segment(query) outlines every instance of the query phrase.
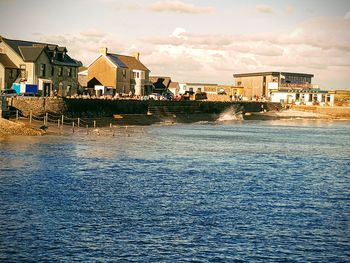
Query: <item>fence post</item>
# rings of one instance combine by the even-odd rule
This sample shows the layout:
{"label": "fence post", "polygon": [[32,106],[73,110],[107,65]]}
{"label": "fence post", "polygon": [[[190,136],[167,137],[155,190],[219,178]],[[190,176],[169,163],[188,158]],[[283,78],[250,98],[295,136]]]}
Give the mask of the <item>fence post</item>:
{"label": "fence post", "polygon": [[64,124],[64,114],[63,116],[62,114],[61,119],[62,127]]}
{"label": "fence post", "polygon": [[30,121],[29,119],[31,125],[32,123],[32,110],[30,110]]}
{"label": "fence post", "polygon": [[77,126],[80,127],[80,118],[78,118],[77,122]]}
{"label": "fence post", "polygon": [[60,120],[58,118],[58,129],[60,126]]}
{"label": "fence post", "polygon": [[16,110],[16,122],[18,119],[18,110]]}
{"label": "fence post", "polygon": [[94,122],[94,128],[96,128],[96,121],[94,120],[93,124]]}
{"label": "fence post", "polygon": [[48,113],[46,113],[46,126],[48,126]]}
{"label": "fence post", "polygon": [[88,125],[86,125],[86,130],[87,136],[89,134],[88,129]]}
{"label": "fence post", "polygon": [[72,126],[72,130],[74,134],[75,123],[73,121]]}

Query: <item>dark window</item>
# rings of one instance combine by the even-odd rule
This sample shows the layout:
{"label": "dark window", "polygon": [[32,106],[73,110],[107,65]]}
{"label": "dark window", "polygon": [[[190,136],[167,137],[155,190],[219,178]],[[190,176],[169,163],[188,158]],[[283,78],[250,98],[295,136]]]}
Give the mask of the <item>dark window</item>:
{"label": "dark window", "polygon": [[51,75],[54,76],[54,66],[52,66],[51,71]]}
{"label": "dark window", "polygon": [[44,77],[46,72],[45,73],[46,69],[46,65],[45,64],[41,64],[40,67],[40,76]]}
{"label": "dark window", "polygon": [[57,55],[57,60],[59,61],[63,61],[63,53],[59,52]]}
{"label": "dark window", "polygon": [[67,74],[70,78],[72,75],[72,68],[68,68],[67,70]]}
{"label": "dark window", "polygon": [[62,76],[63,74],[63,67],[59,67],[58,70],[58,76]]}

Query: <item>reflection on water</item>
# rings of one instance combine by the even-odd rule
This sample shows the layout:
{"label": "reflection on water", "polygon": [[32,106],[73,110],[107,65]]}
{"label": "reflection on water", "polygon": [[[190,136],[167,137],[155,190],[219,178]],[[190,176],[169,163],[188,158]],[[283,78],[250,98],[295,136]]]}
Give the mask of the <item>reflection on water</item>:
{"label": "reflection on water", "polygon": [[8,138],[0,141],[0,260],[6,262],[35,261],[69,261],[77,260],[85,262],[108,261],[163,262],[228,262],[237,261],[286,262],[349,262],[350,166],[350,124],[345,122],[328,122],[308,120],[281,120],[277,121],[234,122],[223,124],[203,123],[182,125],[117,128],[113,131],[106,129],[88,135],[83,131],[63,136],[25,137]]}

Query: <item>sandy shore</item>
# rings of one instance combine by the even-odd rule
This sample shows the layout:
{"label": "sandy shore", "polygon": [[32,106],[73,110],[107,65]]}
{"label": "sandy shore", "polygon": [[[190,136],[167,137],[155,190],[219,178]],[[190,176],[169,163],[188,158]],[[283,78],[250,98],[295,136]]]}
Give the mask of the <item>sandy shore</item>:
{"label": "sandy shore", "polygon": [[350,119],[350,107],[345,107],[335,106],[331,107],[319,106],[303,106],[293,105],[291,108],[292,110],[306,112],[315,114],[319,114],[321,116],[325,116],[329,118],[336,119]]}
{"label": "sandy shore", "polygon": [[14,135],[31,136],[39,136],[45,134],[45,131],[40,129],[33,129],[28,127],[27,128],[25,124],[17,122],[10,121],[2,118],[0,118],[0,136],[2,137],[10,135]]}

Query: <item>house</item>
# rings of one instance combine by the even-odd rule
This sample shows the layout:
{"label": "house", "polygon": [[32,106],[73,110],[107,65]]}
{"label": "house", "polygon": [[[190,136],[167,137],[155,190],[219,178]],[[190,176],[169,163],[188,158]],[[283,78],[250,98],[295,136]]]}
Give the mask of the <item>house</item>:
{"label": "house", "polygon": [[162,76],[151,76],[150,79],[150,83],[152,83],[153,87],[153,88],[152,92],[155,93],[162,94],[165,92],[167,92],[169,87],[171,83],[171,79],[170,77]]}
{"label": "house", "polygon": [[89,89],[92,89],[96,86],[103,86],[113,90],[113,93],[122,93],[127,94],[131,92],[136,95],[144,95],[147,91],[150,84],[149,81],[149,76],[150,70],[145,65],[141,63],[138,52],[133,56],[128,56],[110,53],[108,53],[108,48],[100,48],[98,57],[89,64],[87,68],[87,85]]}
{"label": "house", "polygon": [[289,89],[304,89],[313,88],[311,82],[314,75],[310,74],[299,73],[281,72],[260,72],[256,73],[252,73],[234,74],[235,86],[244,87],[244,95],[249,98],[252,98],[256,96],[261,97],[270,97],[270,91],[272,90],[288,88]]}
{"label": "house", "polygon": [[18,86],[28,85],[36,86],[39,93],[44,96],[50,96],[56,91],[60,96],[72,95],[77,92],[78,84],[77,72],[82,63],[70,57],[67,53],[67,49],[54,44],[43,43],[19,40],[8,39],[0,36],[0,90],[12,88],[14,82]]}
{"label": "house", "polygon": [[180,87],[178,82],[171,82],[168,88],[169,91],[175,96],[179,95],[180,93]]}
{"label": "house", "polygon": [[328,106],[334,106],[335,92],[325,91],[318,89],[282,89],[278,90],[272,90],[270,98],[272,102],[284,103],[285,104],[305,105],[309,106],[313,105]]}

